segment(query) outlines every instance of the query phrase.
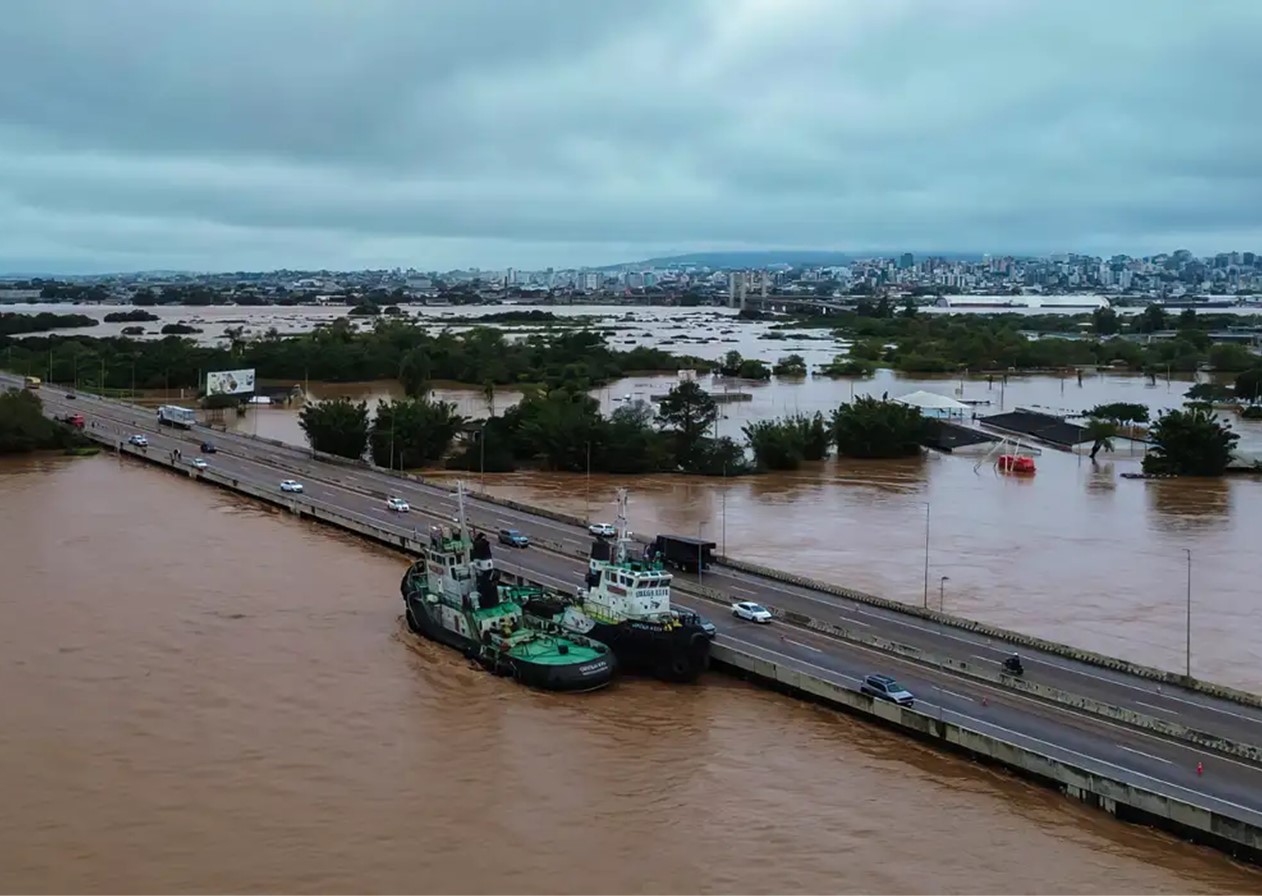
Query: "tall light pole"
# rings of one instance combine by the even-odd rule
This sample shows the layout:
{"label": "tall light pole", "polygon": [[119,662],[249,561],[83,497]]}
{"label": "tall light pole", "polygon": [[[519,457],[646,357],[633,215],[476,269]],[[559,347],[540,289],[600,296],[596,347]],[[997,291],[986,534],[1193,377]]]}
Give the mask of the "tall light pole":
{"label": "tall light pole", "polygon": [[480,489],[484,495],[486,491],[485,486],[485,431],[486,425],[485,421],[479,431],[480,463]]}
{"label": "tall light pole", "polygon": [[928,606],[929,572],[930,526],[930,502],[925,502],[926,511],[925,516],[925,541],[924,564],[924,583],[923,606],[926,610]]}
{"label": "tall light pole", "polygon": [[726,558],[726,489],[727,466],[724,462],[723,469],[723,486],[721,496],[721,554]]}
{"label": "tall light pole", "polygon": [[945,582],[949,580],[949,576],[942,576],[940,579],[940,594],[939,611],[940,613],[944,612],[944,588]]}
{"label": "tall light pole", "polygon": [[586,466],[585,489],[585,518],[590,524],[590,487],[591,465],[591,444],[589,439],[586,443]]}
{"label": "tall light pole", "polygon": [[697,547],[698,553],[698,568],[697,573],[699,586],[703,581],[703,549],[701,541],[704,522],[698,522],[698,543]]}
{"label": "tall light pole", "polygon": [[1191,680],[1191,630],[1192,608],[1192,553],[1190,549],[1184,548],[1187,558],[1186,618],[1186,635],[1185,646],[1186,668],[1186,677]]}

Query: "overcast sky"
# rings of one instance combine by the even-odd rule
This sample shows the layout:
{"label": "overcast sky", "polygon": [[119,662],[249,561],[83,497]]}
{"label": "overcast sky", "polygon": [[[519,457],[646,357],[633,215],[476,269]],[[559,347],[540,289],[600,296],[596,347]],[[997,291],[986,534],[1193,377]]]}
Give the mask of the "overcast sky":
{"label": "overcast sky", "polygon": [[172,268],[199,270],[399,266],[426,269],[594,265],[697,250],[763,248],[1128,252],[1262,250],[1262,0],[451,0],[37,0],[4,5],[0,58],[0,271],[82,272]]}

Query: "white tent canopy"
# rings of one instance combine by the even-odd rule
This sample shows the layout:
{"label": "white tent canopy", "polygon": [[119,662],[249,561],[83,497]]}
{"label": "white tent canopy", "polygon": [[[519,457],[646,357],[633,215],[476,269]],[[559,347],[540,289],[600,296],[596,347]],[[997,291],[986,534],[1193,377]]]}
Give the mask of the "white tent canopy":
{"label": "white tent canopy", "polygon": [[968,410],[970,406],[949,397],[926,391],[921,390],[893,399],[903,404],[919,408],[923,411],[928,410],[942,412],[961,411]]}

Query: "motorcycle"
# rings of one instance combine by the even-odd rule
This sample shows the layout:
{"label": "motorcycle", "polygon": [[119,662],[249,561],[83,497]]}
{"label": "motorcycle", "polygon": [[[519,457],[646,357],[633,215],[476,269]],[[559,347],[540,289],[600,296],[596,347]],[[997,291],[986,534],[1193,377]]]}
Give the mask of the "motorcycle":
{"label": "motorcycle", "polygon": [[1024,668],[1021,661],[1010,658],[1002,662],[1003,670],[1007,673],[1019,677],[1023,676],[1024,672]]}

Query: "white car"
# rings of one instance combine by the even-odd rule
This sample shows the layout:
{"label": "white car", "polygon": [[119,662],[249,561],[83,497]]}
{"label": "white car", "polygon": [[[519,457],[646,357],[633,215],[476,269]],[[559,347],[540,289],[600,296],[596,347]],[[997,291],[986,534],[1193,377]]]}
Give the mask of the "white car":
{"label": "white car", "polygon": [[302,493],[304,489],[302,484],[294,480],[288,479],[280,482],[280,489],[284,492]]}
{"label": "white car", "polygon": [[148,447],[148,440],[146,436],[139,434],[134,434],[129,439],[129,444],[139,447]]}
{"label": "white car", "polygon": [[410,511],[410,504],[400,497],[393,496],[386,499],[386,506],[389,511],[405,513]]}
{"label": "white car", "polygon": [[201,457],[196,457],[191,462],[191,466],[199,470],[206,470],[209,464]]}
{"label": "white car", "polygon": [[732,605],[732,612],[735,617],[749,621],[760,623],[770,623],[774,617],[767,609],[756,603],[750,602],[739,602]]}
{"label": "white car", "polygon": [[612,537],[617,534],[615,526],[608,523],[593,523],[588,526],[589,533],[595,536],[602,537]]}

